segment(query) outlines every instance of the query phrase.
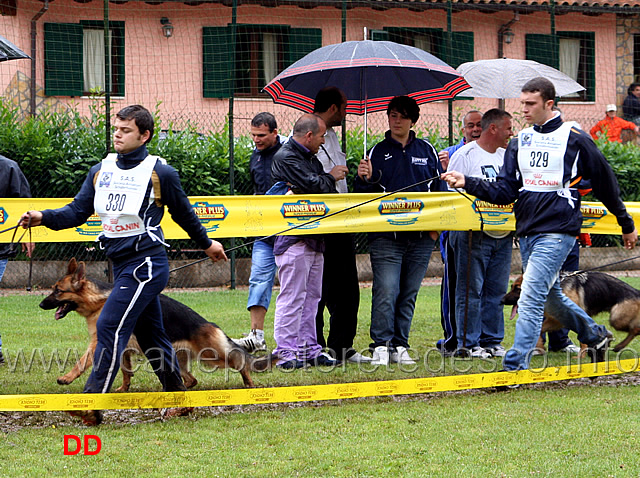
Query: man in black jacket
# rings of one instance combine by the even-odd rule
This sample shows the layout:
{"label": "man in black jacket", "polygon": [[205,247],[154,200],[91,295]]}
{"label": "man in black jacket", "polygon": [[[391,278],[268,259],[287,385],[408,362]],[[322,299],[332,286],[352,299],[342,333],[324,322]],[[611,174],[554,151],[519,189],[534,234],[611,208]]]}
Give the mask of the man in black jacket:
{"label": "man in black jacket", "polygon": [[634,222],[620,198],[619,186],[611,168],[588,134],[576,128],[572,122],[564,123],[559,113],[554,111],[555,86],[548,80],[539,76],[523,85],[521,97],[524,119],[533,126],[523,129],[509,144],[504,157],[504,165],[494,182],[487,182],[452,170],[441,175],[451,187],[464,188],[470,194],[494,204],[509,204],[515,201],[516,232],[519,238],[524,274],[518,310],[519,314],[513,346],[506,354],[502,364],[506,370],[527,369],[541,329],[543,312],[547,312],[579,335],[578,339],[589,346],[589,354],[594,362],[604,361],[612,334],[603,326],[598,324],[562,292],[559,281],[559,272],[574,244],[582,223],[579,194],[576,187],[581,179],[590,180],[594,194],[616,218],[622,230],[623,245],[628,249],[634,249],[638,237]]}
{"label": "man in black jacket", "polygon": [[[16,162],[0,154],[0,198],[27,198],[31,197],[30,187],[27,180]],[[17,252],[15,248],[8,244],[0,244],[0,281],[2,280],[9,257],[10,258],[15,256]],[[33,250],[33,243],[23,244],[23,248],[30,258]],[[2,341],[0,336],[0,364],[4,364],[4,357],[2,353]]]}
{"label": "man in black jacket", "polygon": [[[279,271],[281,289],[277,298],[274,323],[275,353],[280,358],[276,366],[287,369],[293,369],[316,365],[333,366],[341,363],[322,352],[322,346],[318,344],[315,320],[322,289],[324,243],[321,236],[305,235],[301,236],[277,236],[274,246],[274,253]],[[347,166],[337,165],[327,174],[316,155],[324,140],[327,124],[318,116],[305,114],[294,125],[293,135],[274,157],[272,167],[272,181],[289,183],[293,194],[313,194],[336,193],[336,182],[345,178],[347,171]]]}

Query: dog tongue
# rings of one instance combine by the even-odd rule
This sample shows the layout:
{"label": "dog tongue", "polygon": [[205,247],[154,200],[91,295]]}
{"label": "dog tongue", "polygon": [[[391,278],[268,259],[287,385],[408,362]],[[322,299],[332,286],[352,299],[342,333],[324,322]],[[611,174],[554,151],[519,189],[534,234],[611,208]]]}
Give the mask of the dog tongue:
{"label": "dog tongue", "polygon": [[56,310],[55,315],[55,320],[58,320],[65,316],[63,311],[64,307],[65,306],[61,306]]}
{"label": "dog tongue", "polygon": [[517,304],[512,307],[512,309],[511,314],[509,319],[512,320],[514,319],[518,312],[518,306]]}

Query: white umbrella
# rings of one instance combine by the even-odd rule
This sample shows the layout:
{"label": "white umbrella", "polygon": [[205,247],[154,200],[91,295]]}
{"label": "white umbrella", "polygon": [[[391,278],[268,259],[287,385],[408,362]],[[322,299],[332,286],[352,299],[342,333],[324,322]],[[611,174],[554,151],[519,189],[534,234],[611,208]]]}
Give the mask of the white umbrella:
{"label": "white umbrella", "polygon": [[556,89],[556,95],[560,97],[584,90],[586,89],[567,75],[552,67],[530,60],[513,59],[503,58],[504,59],[480,60],[461,64],[457,69],[472,88],[464,91],[458,96],[496,98],[500,99],[511,98],[519,98],[522,86],[528,81],[536,77],[545,77],[553,83]]}

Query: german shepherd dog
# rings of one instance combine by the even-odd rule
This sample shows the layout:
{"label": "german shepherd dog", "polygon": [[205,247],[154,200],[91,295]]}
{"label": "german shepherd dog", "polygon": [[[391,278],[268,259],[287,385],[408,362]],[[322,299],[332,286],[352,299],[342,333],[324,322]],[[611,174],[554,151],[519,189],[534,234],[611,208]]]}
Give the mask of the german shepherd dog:
{"label": "german shepherd dog", "polygon": [[[640,334],[640,292],[626,283],[610,275],[600,272],[587,271],[581,272],[561,273],[561,286],[564,293],[591,317],[605,311],[610,313],[609,321],[614,330],[628,332],[627,337],[612,349],[617,352],[628,346],[635,336]],[[520,275],[514,282],[511,289],[502,300],[505,305],[513,305],[511,319],[517,312],[517,302],[520,296],[522,280]],[[545,313],[541,333],[556,330],[563,328],[561,322]]]}
{"label": "german shepherd dog", "polygon": [[[254,357],[233,342],[217,325],[206,320],[189,307],[161,293],[160,300],[165,330],[175,349],[185,387],[192,388],[197,384],[197,380],[189,371],[189,363],[195,357],[206,367],[232,368],[239,371],[246,387],[254,387],[249,371],[263,371],[271,367],[271,356]],[[55,320],[61,319],[74,310],[86,319],[90,340],[87,350],[70,371],[56,380],[61,385],[70,384],[92,365],[97,341],[96,324],[103,306],[112,289],[112,285],[87,278],[85,264],[72,258],[68,265],[67,274],[54,285],[52,293],[40,303],[40,307],[46,310],[56,309]],[[132,374],[131,358],[133,353],[143,353],[133,334],[121,359],[123,383],[116,391],[128,391]]]}

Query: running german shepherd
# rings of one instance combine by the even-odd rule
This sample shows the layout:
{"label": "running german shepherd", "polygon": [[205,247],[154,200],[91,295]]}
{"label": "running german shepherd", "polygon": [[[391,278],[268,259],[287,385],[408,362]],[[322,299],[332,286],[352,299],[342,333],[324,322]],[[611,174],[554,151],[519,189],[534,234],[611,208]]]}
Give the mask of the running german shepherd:
{"label": "running german shepherd", "polygon": [[[640,292],[626,283],[610,275],[600,272],[586,271],[561,274],[561,286],[564,293],[591,317],[606,311],[610,313],[609,321],[614,330],[628,332],[627,337],[612,349],[617,352],[628,346],[632,339],[640,333]],[[517,305],[521,290],[522,276],[519,276],[514,282],[511,289],[502,300],[505,305],[513,305],[511,319],[516,315]],[[545,313],[545,318],[542,325],[542,332],[557,330],[564,327],[558,320]]]}
{"label": "running german shepherd", "polygon": [[[160,298],[165,330],[176,352],[183,380],[186,387],[191,388],[197,384],[197,380],[189,371],[189,364],[192,359],[196,358],[204,365],[210,368],[217,367],[221,368],[230,367],[240,372],[246,387],[254,387],[249,371],[263,371],[271,367],[271,356],[258,358],[250,355],[228,338],[224,332],[215,324],[207,321],[189,307],[161,293]],[[67,274],[54,285],[53,292],[40,303],[40,307],[46,310],[56,309],[55,319],[59,320],[74,310],[86,319],[90,340],[87,350],[70,371],[56,380],[61,385],[70,384],[92,365],[97,341],[96,324],[103,306],[112,289],[112,285],[86,278],[84,262],[77,262],[74,257],[69,261]],[[131,355],[142,352],[133,334],[120,362],[124,381],[117,391],[128,391],[132,374]]]}

